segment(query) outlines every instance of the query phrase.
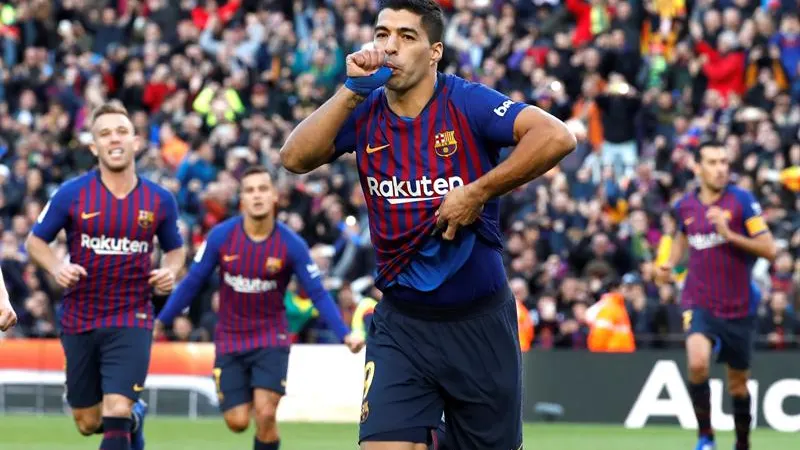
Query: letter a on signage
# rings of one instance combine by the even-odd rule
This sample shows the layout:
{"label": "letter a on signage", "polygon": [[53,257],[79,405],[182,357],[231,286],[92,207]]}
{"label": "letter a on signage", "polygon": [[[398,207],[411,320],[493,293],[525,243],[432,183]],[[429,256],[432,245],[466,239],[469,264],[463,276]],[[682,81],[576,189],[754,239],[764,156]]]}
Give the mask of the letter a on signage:
{"label": "letter a on signage", "polygon": [[[655,364],[639,394],[624,423],[625,428],[641,428],[645,426],[650,417],[676,417],[682,428],[697,428],[697,422],[693,412],[692,404],[679,369],[676,363],[670,360],[661,360]],[[661,393],[666,388],[668,398],[659,398]]]}

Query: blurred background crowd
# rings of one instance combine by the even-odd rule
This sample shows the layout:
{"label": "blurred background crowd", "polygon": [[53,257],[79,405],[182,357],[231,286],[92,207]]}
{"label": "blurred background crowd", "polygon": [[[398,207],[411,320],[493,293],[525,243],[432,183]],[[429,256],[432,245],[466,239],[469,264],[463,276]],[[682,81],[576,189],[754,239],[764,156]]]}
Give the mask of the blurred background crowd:
{"label": "blurred background crowd", "polygon": [[[533,348],[586,348],[586,311],[608,288],[608,280],[618,279],[639,348],[680,346],[682,327],[676,284],[657,286],[653,281],[654,265],[666,253],[675,224],[668,205],[693,186],[692,153],[701,135],[714,135],[732,151],[734,182],[755,192],[781,251],[773,265],[762,260],[754,270],[763,298],[759,312],[760,347],[778,349],[796,348],[800,330],[800,196],[781,182],[781,171],[800,164],[800,25],[798,0],[439,0],[446,11],[445,56],[439,69],[487,84],[517,100],[534,104],[567,122],[580,145],[556,170],[502,198],[501,226],[507,237],[507,266],[514,294],[531,320]],[[246,165],[259,162],[273,169],[280,194],[280,218],[307,240],[347,321],[361,302],[380,297],[370,282],[374,261],[368,234],[365,205],[351,157],[304,176],[294,176],[279,167],[279,148],[292,127],[325,101],[344,80],[344,57],[370,41],[377,3],[373,0],[0,0],[0,249],[3,273],[21,323],[11,336],[57,336],[60,293],[52,279],[33,266],[23,248],[24,238],[51,193],[64,181],[93,167],[86,121],[91,108],[109,99],[123,100],[144,143],[138,162],[140,173],[173,191],[181,208],[181,225],[191,256],[210,228],[236,212],[237,178]],[[207,291],[175,325],[168,339],[201,342],[212,336],[219,301],[211,281]],[[330,342],[330,336],[302,292],[287,293],[287,310],[298,342]]]}

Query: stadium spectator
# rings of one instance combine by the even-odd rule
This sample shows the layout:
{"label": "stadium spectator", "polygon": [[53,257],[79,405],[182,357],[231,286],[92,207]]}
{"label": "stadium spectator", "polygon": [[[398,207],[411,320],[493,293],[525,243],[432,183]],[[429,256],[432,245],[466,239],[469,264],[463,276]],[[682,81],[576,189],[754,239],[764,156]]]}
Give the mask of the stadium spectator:
{"label": "stadium spectator", "polygon": [[[795,321],[800,307],[800,105],[800,27],[796,2],[714,2],[593,0],[468,2],[447,0],[447,50],[439,68],[487,84],[557,115],[578,136],[579,146],[559,167],[502,199],[501,226],[506,234],[507,270],[527,292],[522,299],[535,328],[534,348],[586,348],[585,311],[605,293],[609,277],[636,276],[637,293],[627,300],[639,348],[671,346],[680,340],[682,330],[677,306],[681,275],[673,286],[655,286],[651,264],[667,251],[676,225],[667,212],[669,204],[693,186],[692,153],[702,136],[713,135],[733,152],[736,183],[753,191],[783,252],[773,265],[757,264],[756,276],[764,296],[759,321],[771,324],[778,313]],[[52,335],[61,293],[47,276],[30,265],[20,244],[58,184],[95,164],[88,148],[87,113],[100,102],[115,97],[126,103],[143,143],[138,163],[142,173],[176,193],[191,257],[209,229],[236,210],[238,178],[247,164],[257,162],[275,170],[282,220],[307,240],[344,312],[351,313],[362,298],[374,298],[369,280],[374,263],[361,188],[350,156],[309,175],[295,177],[280,169],[278,150],[295,124],[326,99],[342,80],[344,56],[370,40],[375,1],[247,0],[172,1],[160,0],[22,0],[5,4],[0,25],[0,265],[20,321],[12,336]],[[325,341],[329,335],[297,292],[286,301],[296,320],[298,339]],[[208,340],[216,323],[212,297],[209,293],[189,311],[190,339]],[[776,335],[764,325],[761,343],[767,348]],[[800,332],[785,326],[784,336]],[[64,256],[63,237],[57,251]]]}

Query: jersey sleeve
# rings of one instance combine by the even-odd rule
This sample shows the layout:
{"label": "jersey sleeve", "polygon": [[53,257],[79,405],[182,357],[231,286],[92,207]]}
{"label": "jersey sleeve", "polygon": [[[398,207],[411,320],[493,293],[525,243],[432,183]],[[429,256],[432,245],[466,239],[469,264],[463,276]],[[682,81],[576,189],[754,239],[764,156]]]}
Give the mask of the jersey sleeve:
{"label": "jersey sleeve", "polygon": [[685,222],[681,215],[681,206],[683,199],[680,199],[672,205],[671,210],[671,214],[676,223],[676,228],[678,233],[686,234],[686,227]]}
{"label": "jersey sleeve", "polygon": [[751,192],[743,190],[737,192],[737,198],[742,203],[744,228],[750,237],[754,237],[769,231],[767,224],[762,214],[762,209],[759,203]]}
{"label": "jersey sleeve", "polygon": [[462,91],[460,105],[466,113],[468,120],[471,129],[476,131],[483,138],[500,147],[512,146],[516,143],[514,136],[514,123],[519,113],[529,105],[523,103],[515,102],[505,95],[484,85],[475,83],[467,83]]}
{"label": "jersey sleeve", "polygon": [[71,199],[70,191],[73,190],[68,186],[63,186],[54,193],[41,212],[32,228],[32,234],[46,242],[51,242],[56,236],[67,224],[69,220]]}
{"label": "jersey sleeve", "polygon": [[163,207],[165,208],[165,214],[164,218],[159,225],[156,233],[161,247],[166,253],[183,246],[183,240],[180,234],[178,226],[178,208],[177,203],[173,195],[166,191],[162,196]]}
{"label": "jersey sleeve", "polygon": [[331,161],[335,160],[346,153],[351,153],[355,151],[356,143],[356,132],[355,125],[357,118],[358,109],[356,109],[348,118],[342,127],[334,140],[334,152]]}
{"label": "jersey sleeve", "polygon": [[324,320],[342,342],[350,330],[344,322],[337,306],[333,299],[323,286],[321,271],[311,259],[309,250],[306,243],[299,236],[295,236],[287,242],[292,269],[300,284],[304,289]]}
{"label": "jersey sleeve", "polygon": [[217,228],[211,231],[206,239],[199,248],[195,256],[192,264],[187,274],[172,293],[158,316],[158,320],[167,325],[171,324],[175,317],[191,304],[192,300],[197,297],[197,293],[203,288],[217,266],[219,251],[225,236],[221,229]]}

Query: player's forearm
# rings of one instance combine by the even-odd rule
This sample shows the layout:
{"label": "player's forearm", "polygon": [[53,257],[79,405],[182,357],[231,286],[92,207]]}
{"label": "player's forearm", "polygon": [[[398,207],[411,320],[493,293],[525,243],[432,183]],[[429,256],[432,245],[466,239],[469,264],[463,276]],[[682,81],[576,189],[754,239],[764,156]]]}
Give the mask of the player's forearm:
{"label": "player's forearm", "polygon": [[777,249],[773,239],[765,239],[751,238],[731,231],[727,237],[729,243],[742,250],[753,255],[764,258],[773,262],[777,255]]}
{"label": "player's forearm", "polygon": [[685,250],[687,245],[686,237],[683,233],[675,234],[671,248],[668,260],[671,267],[675,267],[681,262]]}
{"label": "player's forearm", "polygon": [[181,281],[168,299],[161,311],[157,319],[165,325],[170,325],[174,319],[178,315],[191,304],[192,300],[196,295],[204,284],[205,278],[199,274],[190,270],[189,274]]}
{"label": "player's forearm", "polygon": [[55,254],[49,244],[37,236],[29,235],[25,242],[25,246],[29,256],[37,265],[52,275],[55,276],[62,262]]}
{"label": "player's forearm", "polygon": [[575,137],[566,128],[563,123],[554,120],[545,122],[544,129],[529,130],[519,141],[516,147],[508,158],[496,167],[471,184],[475,192],[484,202],[504,194],[542,175],[557,165],[564,157],[575,149],[576,143]]}
{"label": "player's forearm", "polygon": [[186,257],[186,250],[182,247],[167,252],[164,256],[163,267],[168,269],[174,273],[176,277],[178,276],[183,269],[185,263]]}
{"label": "player's forearm", "polygon": [[288,170],[295,173],[307,173],[326,163],[331,157],[333,153],[333,143],[340,130],[352,112],[364,98],[343,87],[331,98],[298,125],[288,137],[280,152],[282,165]]}

